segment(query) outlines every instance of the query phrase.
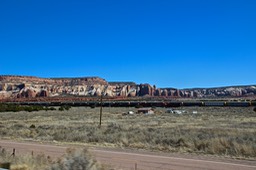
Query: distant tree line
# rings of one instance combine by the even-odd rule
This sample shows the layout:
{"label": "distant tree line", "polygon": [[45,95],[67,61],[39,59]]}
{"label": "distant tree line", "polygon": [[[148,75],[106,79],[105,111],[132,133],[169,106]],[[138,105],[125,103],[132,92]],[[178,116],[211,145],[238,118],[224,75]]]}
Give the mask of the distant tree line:
{"label": "distant tree line", "polygon": [[[51,110],[49,111],[57,110],[55,107],[51,107],[36,105],[30,106],[26,105],[10,104],[2,104],[4,103],[0,104],[0,112],[14,112],[25,111],[30,112],[44,110],[46,111]],[[58,110],[59,110],[60,111],[68,110],[72,107],[70,106],[60,106]]]}

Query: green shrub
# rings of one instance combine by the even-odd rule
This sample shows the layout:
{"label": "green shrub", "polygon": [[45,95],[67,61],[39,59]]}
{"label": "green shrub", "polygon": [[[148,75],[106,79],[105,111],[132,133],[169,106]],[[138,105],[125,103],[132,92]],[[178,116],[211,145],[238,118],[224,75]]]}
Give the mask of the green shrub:
{"label": "green shrub", "polygon": [[57,109],[53,107],[46,107],[43,109],[47,111],[49,110],[52,111]]}
{"label": "green shrub", "polygon": [[59,107],[59,111],[64,111],[64,109],[61,105],[61,107]]}
{"label": "green shrub", "polygon": [[59,109],[59,111],[69,110],[71,107],[72,106],[66,105],[62,106],[60,106]]}
{"label": "green shrub", "polygon": [[[15,104],[0,104],[0,112],[14,112],[25,111],[30,112],[44,110],[56,110],[55,108],[51,107],[51,108],[40,106],[27,106]],[[66,109],[69,109],[67,106]]]}
{"label": "green shrub", "polygon": [[28,128],[35,129],[37,127],[33,124]]}
{"label": "green shrub", "polygon": [[64,105],[63,108],[66,110],[68,110],[72,107],[68,105]]}

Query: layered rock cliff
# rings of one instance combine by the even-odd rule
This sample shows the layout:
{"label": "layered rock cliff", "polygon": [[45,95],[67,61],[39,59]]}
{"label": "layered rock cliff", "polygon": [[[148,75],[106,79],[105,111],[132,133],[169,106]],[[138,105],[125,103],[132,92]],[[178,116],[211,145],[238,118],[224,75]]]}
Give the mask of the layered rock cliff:
{"label": "layered rock cliff", "polygon": [[0,99],[15,98],[28,98],[47,97],[60,96],[58,97],[67,96],[99,96],[102,94],[105,96],[114,97],[118,96],[125,97],[148,96],[158,96],[178,98],[199,98],[232,97],[237,97],[256,96],[256,85],[248,86],[222,87],[220,88],[208,88],[186,89],[164,88],[157,88],[148,84],[138,84],[131,82],[108,82],[102,78],[96,77],[63,78],[41,78],[29,76],[0,76]]}

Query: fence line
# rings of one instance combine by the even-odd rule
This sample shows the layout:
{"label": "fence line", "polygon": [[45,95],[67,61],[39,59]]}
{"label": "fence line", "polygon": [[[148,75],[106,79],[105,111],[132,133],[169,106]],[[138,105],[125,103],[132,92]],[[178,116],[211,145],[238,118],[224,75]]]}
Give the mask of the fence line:
{"label": "fence line", "polygon": [[[113,165],[119,164],[119,167],[124,168],[130,168],[128,169],[134,168],[136,170],[151,170],[149,169],[156,170],[154,169],[163,170],[171,170],[174,168],[171,168],[172,164],[164,162],[154,162],[142,160],[138,160],[130,159],[110,157],[103,156],[97,155],[97,160],[98,160],[103,163],[103,162],[107,164],[111,163]],[[122,163],[120,162],[125,162],[127,165],[127,161],[129,165],[128,167],[126,166]]]}

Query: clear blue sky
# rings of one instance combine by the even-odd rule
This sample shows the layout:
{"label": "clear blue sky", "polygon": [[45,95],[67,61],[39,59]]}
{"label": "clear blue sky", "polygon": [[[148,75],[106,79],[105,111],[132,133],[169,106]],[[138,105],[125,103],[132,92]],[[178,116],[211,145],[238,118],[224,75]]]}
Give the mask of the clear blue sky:
{"label": "clear blue sky", "polygon": [[207,87],[256,84],[256,0],[250,0],[114,0],[20,0],[0,0],[0,74],[28,75],[42,77],[71,77],[98,76],[110,81],[133,81],[137,83],[149,83],[158,87],[173,87],[178,88]]}

